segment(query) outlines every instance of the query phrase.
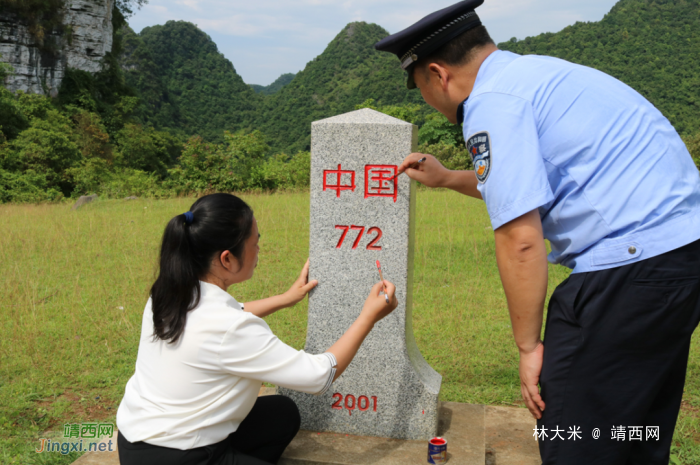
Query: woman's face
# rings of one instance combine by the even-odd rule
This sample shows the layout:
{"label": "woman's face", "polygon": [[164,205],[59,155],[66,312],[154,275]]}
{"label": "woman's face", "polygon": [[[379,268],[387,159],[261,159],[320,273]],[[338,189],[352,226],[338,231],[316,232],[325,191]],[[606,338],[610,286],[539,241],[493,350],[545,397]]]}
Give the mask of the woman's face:
{"label": "woman's face", "polygon": [[258,261],[259,247],[259,240],[260,236],[257,224],[257,221],[254,217],[251,233],[245,243],[243,255],[243,265],[238,274],[242,279],[242,281],[252,278]]}

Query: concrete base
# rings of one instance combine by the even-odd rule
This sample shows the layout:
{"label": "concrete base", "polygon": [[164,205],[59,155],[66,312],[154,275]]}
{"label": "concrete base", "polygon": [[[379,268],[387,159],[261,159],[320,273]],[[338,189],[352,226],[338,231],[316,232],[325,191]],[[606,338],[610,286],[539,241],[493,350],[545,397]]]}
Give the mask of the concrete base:
{"label": "concrete base", "polygon": [[73,465],[120,465],[116,444],[118,431],[115,429],[114,434],[112,438],[106,438],[100,441],[102,443],[107,443],[107,441],[111,440],[113,445],[112,448],[113,452],[99,452],[95,451],[86,453],[73,463]]}
{"label": "concrete base", "polygon": [[[540,465],[539,448],[533,435],[536,422],[526,409],[463,404],[459,403],[441,402],[439,413],[439,435],[448,440],[448,463],[457,465]],[[427,441],[407,441],[327,433],[300,431],[283,455],[279,465],[358,465],[362,464],[383,465],[423,465],[427,463]]]}
{"label": "concrete base", "polygon": [[[507,407],[500,407],[441,402],[439,410],[439,435],[448,440],[448,463],[454,465],[541,465],[537,443],[533,436],[535,421],[526,409]],[[427,463],[427,441],[413,441],[305,431],[300,431],[284,453],[278,465],[423,465]],[[117,452],[109,453],[91,452],[82,456],[73,465],[120,465]],[[260,395],[274,394],[274,389],[264,388]]]}
{"label": "concrete base", "polygon": [[[428,441],[397,440],[381,438],[301,431],[287,448],[279,465],[350,465],[363,464],[386,465],[427,464]],[[448,442],[448,458],[451,463],[469,465],[476,464],[483,465],[485,459],[484,406],[453,403],[441,403],[439,411],[439,435],[446,438]]]}
{"label": "concrete base", "polygon": [[533,435],[536,421],[527,409],[520,408],[485,406],[485,445],[486,465],[541,465],[538,443]]}

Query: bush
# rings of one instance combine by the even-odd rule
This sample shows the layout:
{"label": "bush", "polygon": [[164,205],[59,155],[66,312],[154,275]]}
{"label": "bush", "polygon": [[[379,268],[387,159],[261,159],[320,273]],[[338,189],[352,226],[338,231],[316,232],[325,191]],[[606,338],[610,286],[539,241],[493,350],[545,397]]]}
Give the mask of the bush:
{"label": "bush", "polygon": [[293,189],[308,188],[310,184],[310,152],[299,152],[294,157],[290,157],[285,154],[279,154],[269,158],[265,163],[258,166],[254,171],[251,177],[251,187],[255,188],[272,190],[273,189]]}
{"label": "bush", "polygon": [[697,167],[700,169],[700,132],[699,132],[693,136],[683,139]]}
{"label": "bush", "polygon": [[421,119],[420,113],[423,107],[419,104],[391,105],[379,107],[375,106],[375,99],[367,99],[361,104],[355,106],[356,110],[364,109],[366,108],[381,112],[395,118],[414,124],[419,124]]}
{"label": "bush", "polygon": [[254,183],[253,179],[264,179],[264,175],[258,174],[265,159],[269,146],[265,143],[263,135],[258,131],[232,134],[227,131],[224,136],[226,142],[222,145],[208,143],[198,136],[191,137],[187,142],[179,159],[179,164],[169,171],[170,178],[166,181],[166,186],[178,193],[188,193],[229,192],[251,188]]}
{"label": "bush", "polygon": [[53,187],[45,174],[39,173],[33,170],[28,170],[22,173],[15,173],[0,169],[0,202],[34,203],[59,200],[64,196],[61,192]]}
{"label": "bush", "polygon": [[13,94],[0,85],[0,128],[7,139],[11,140],[17,137],[22,130],[26,129],[29,125],[29,121],[23,112]]}
{"label": "bush", "polygon": [[80,162],[82,155],[78,147],[72,139],[70,127],[62,124],[58,125],[46,120],[33,119],[31,127],[22,132],[16,139],[9,143],[9,150],[3,153],[4,160],[0,161],[4,168],[16,172],[24,172],[28,170],[32,170],[45,176],[48,183],[48,187],[60,190],[64,195],[69,196],[72,189],[72,185],[65,171]]}
{"label": "bush", "polygon": [[466,147],[461,125],[454,124],[450,123],[446,117],[440,113],[437,112],[426,115],[425,122],[419,131],[419,143],[428,145],[440,144],[459,147]]}
{"label": "bush", "polygon": [[99,190],[100,194],[110,198],[122,198],[131,196],[160,198],[172,196],[174,193],[165,188],[158,175],[138,170],[130,169],[122,169],[110,175],[100,186]]}
{"label": "bush", "polygon": [[109,181],[113,175],[112,168],[107,161],[100,158],[90,158],[82,160],[78,166],[68,169],[66,173],[75,187],[72,192],[72,197],[77,197],[81,195],[86,195],[96,193],[102,194],[103,185]]}
{"label": "bush", "polygon": [[49,114],[54,108],[48,98],[44,96],[35,94],[27,94],[22,91],[17,91],[15,97],[18,106],[26,117],[31,120],[35,118],[44,119],[51,116]]}
{"label": "bush", "polygon": [[110,142],[110,137],[98,114],[89,112],[82,110],[78,110],[72,118],[75,125],[74,130],[76,142],[84,158],[89,159],[94,158],[98,158],[106,161],[112,164],[113,158],[113,151]]}
{"label": "bush", "polygon": [[438,112],[433,112],[421,117],[422,106],[418,105],[396,105],[376,107],[374,99],[369,99],[360,104],[355,106],[356,110],[367,108],[377,111],[413,124],[420,125],[419,134],[419,143],[422,144],[434,145],[438,144],[454,146],[465,146],[465,142],[461,125],[450,123],[446,117]]}
{"label": "bush", "polygon": [[430,154],[434,156],[447,168],[451,170],[469,170],[473,169],[472,159],[464,146],[459,147],[442,143],[438,143],[436,144],[423,144],[419,146],[418,151],[422,153]]}
{"label": "bush", "polygon": [[118,147],[114,157],[116,167],[155,173],[161,177],[166,177],[168,169],[180,154],[180,145],[176,139],[168,133],[156,131],[152,128],[134,124],[126,124],[115,136],[115,141]]}

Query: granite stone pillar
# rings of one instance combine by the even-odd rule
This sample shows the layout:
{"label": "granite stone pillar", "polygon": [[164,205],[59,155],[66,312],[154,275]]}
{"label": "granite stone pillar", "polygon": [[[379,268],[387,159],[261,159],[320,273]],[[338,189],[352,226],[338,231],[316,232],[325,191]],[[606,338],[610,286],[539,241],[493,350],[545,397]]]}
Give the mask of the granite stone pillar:
{"label": "granite stone pillar", "polygon": [[437,434],[438,400],[442,377],[430,367],[420,353],[414,340],[411,316],[415,209],[415,184],[405,174],[391,180],[403,159],[414,150],[417,137],[417,127],[368,108],[312,123],[310,249],[310,279],[317,279],[319,284],[309,297],[308,331],[305,350],[310,353],[322,353],[341,337],[358,316],[370,289],[379,279],[375,261],[380,260],[385,278],[397,286],[398,309],[375,326],[347,370],[324,395],[316,396],[280,389],[281,393],[295,400],[301,411],[302,429],[402,439],[427,439]]}

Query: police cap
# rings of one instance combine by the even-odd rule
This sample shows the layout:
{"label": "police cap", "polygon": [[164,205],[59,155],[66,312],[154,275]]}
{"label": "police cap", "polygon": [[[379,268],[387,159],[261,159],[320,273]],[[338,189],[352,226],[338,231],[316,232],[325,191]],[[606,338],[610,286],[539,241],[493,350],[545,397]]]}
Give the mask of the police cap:
{"label": "police cap", "polygon": [[481,26],[481,22],[474,10],[482,4],[484,0],[464,0],[456,4],[430,14],[411,26],[382,40],[375,45],[375,49],[392,53],[399,57],[402,69],[408,72],[407,88],[412,89],[416,88],[413,76],[413,69],[417,61],[432,54],[441,47],[468,30]]}

